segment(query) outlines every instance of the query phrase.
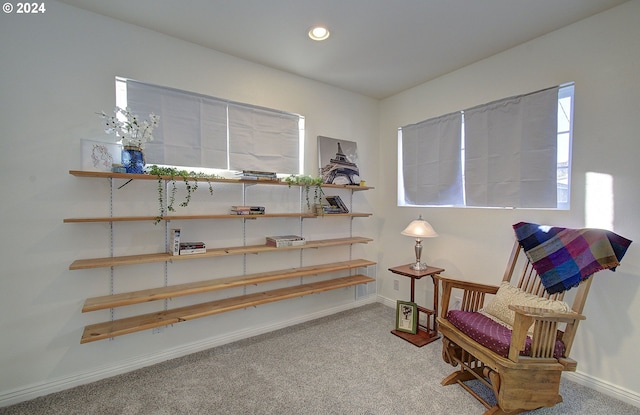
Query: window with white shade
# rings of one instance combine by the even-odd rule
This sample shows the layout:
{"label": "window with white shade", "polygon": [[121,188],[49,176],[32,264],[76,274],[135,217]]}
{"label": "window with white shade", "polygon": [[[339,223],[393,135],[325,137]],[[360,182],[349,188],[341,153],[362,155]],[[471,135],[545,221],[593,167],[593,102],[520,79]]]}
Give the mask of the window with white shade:
{"label": "window with white shade", "polygon": [[506,98],[399,128],[398,140],[398,206],[451,206],[517,208],[569,209],[569,201],[572,124],[573,83],[528,94]]}
{"label": "window with white shade", "polygon": [[145,145],[145,155],[147,164],[178,166],[193,168],[208,168],[226,170],[255,170],[276,172],[282,174],[300,174],[303,170],[301,154],[304,136],[304,118],[300,115],[223,99],[122,78],[116,78],[116,104],[121,107],[127,107],[134,113],[142,117],[153,112],[160,117],[160,124],[154,131],[154,140]]}

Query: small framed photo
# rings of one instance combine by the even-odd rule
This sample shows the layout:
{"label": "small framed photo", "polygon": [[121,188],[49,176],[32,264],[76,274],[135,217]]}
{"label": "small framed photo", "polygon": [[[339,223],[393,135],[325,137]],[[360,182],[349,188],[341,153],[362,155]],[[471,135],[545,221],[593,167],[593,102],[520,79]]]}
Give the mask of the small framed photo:
{"label": "small framed photo", "polygon": [[112,171],[112,167],[114,163],[121,163],[121,153],[122,147],[116,143],[99,141],[87,139],[81,139],[82,165],[82,169],[86,171],[98,171],[107,172]]}
{"label": "small framed photo", "polygon": [[417,304],[413,302],[402,301],[398,300],[397,302],[396,321],[396,330],[408,333],[415,334],[417,333],[418,319],[418,313]]}

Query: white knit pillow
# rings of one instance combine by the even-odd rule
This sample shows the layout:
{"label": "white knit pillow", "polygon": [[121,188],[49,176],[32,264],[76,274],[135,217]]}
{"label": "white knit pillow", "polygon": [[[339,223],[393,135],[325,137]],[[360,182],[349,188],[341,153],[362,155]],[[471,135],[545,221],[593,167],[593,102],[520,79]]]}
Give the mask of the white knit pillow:
{"label": "white knit pillow", "polygon": [[486,305],[483,310],[488,315],[497,319],[513,328],[516,313],[508,308],[509,305],[516,305],[549,309],[559,312],[570,312],[571,308],[566,302],[542,298],[532,294],[527,293],[518,288],[511,285],[507,282],[503,282],[499,288],[496,294]]}

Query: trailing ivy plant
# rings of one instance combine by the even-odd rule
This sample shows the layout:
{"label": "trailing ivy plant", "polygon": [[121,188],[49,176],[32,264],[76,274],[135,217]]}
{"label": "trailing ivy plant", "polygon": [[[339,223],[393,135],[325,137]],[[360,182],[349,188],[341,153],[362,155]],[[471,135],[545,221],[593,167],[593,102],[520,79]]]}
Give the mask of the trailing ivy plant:
{"label": "trailing ivy plant", "polygon": [[[187,207],[191,200],[192,194],[198,189],[198,179],[205,179],[208,183],[210,195],[213,195],[213,188],[211,180],[220,178],[220,176],[213,174],[197,173],[194,171],[181,170],[171,167],[161,167],[156,165],[148,166],[148,174],[157,176],[158,180],[158,191],[159,215],[155,221],[156,224],[160,222],[168,212],[175,212],[174,204],[177,191],[176,179],[181,177],[185,185],[187,193],[184,200],[179,206],[183,207]],[[166,176],[170,177],[171,186],[165,210],[164,195],[164,181]]]}
{"label": "trailing ivy plant", "polygon": [[323,182],[321,177],[314,178],[310,176],[306,175],[290,175],[283,180],[288,183],[289,187],[296,185],[304,187],[305,191],[305,197],[307,208],[311,209],[310,189],[314,186],[314,193],[313,204],[320,203],[322,198],[324,194],[322,187]]}

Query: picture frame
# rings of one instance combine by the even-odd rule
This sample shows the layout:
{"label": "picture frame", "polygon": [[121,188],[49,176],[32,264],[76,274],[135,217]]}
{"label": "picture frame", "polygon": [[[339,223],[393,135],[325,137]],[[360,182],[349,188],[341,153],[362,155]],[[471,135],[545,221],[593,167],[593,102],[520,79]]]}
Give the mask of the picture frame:
{"label": "picture frame", "polygon": [[319,173],[324,185],[325,184],[352,185],[359,185],[360,181],[360,173],[357,149],[357,143],[349,140],[343,140],[322,136],[317,137],[318,143]]}
{"label": "picture frame", "polygon": [[121,158],[122,146],[116,143],[87,139],[81,139],[82,170],[87,171],[111,172],[114,163],[121,163]]}
{"label": "picture frame", "polygon": [[413,302],[397,300],[396,317],[396,330],[399,331],[412,334],[416,334],[418,326],[418,311],[417,304]]}

